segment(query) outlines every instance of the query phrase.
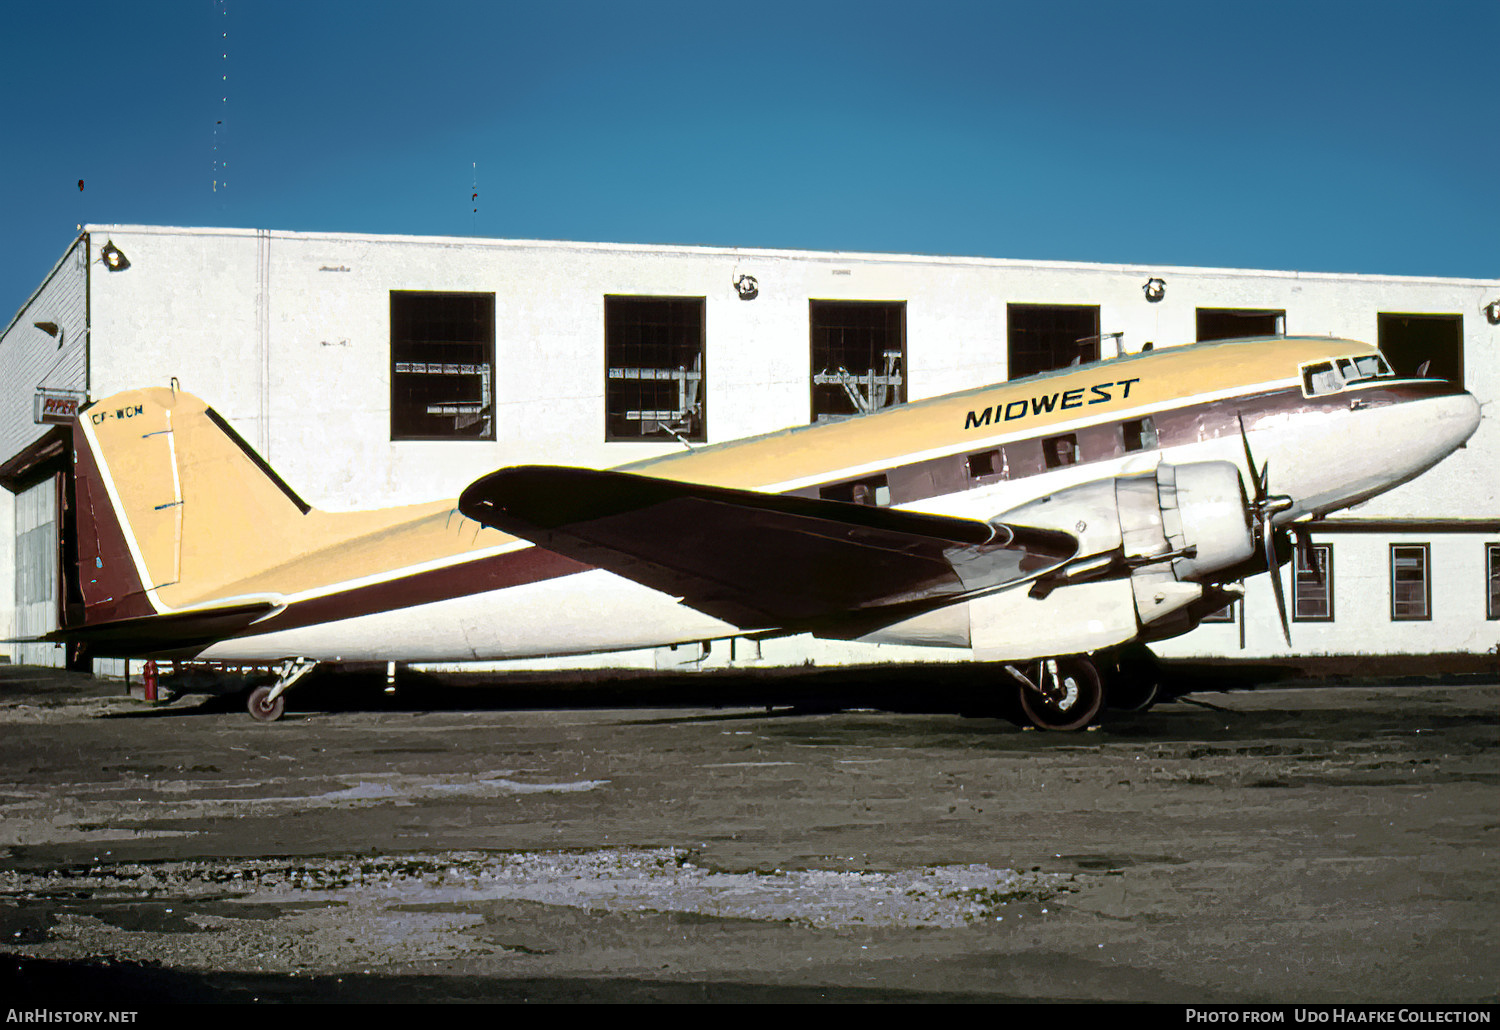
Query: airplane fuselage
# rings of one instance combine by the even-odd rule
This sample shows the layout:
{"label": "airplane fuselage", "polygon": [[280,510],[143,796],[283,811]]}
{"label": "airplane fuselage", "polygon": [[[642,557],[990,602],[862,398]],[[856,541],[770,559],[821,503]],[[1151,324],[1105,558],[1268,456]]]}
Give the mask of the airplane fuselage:
{"label": "airplane fuselage", "polygon": [[[983,520],[1083,483],[1149,473],[1160,466],[1226,461],[1237,467],[1248,495],[1261,471],[1247,467],[1247,445],[1272,491],[1292,502],[1274,516],[1277,526],[1326,515],[1410,480],[1452,453],[1478,426],[1478,407],[1471,395],[1447,382],[1380,374],[1336,376],[1337,361],[1376,356],[1369,345],[1329,339],[1270,339],[1183,347],[1096,363],[908,405],[840,423],[798,428],[637,463],[621,470],[670,480],[878,505]],[[242,594],[281,596],[280,609],[252,626],[197,653],[205,661],[272,661],[295,655],[330,660],[459,661],[607,652],[729,637],[746,629],[697,612],[664,593],[470,523],[454,512],[439,529],[451,537],[474,536],[471,548],[438,547],[407,563],[395,552],[354,567],[341,579],[280,589],[271,571],[242,583]],[[871,640],[969,647],[961,611],[934,630],[932,620]],[[1024,612],[1026,592],[1016,589],[1008,602]],[[335,538],[319,553],[336,554],[342,543]]]}

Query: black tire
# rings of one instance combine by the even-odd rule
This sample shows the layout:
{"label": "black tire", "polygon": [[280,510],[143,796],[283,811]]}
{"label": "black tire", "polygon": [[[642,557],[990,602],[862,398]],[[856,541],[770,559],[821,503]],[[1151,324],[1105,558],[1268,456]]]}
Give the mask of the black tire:
{"label": "black tire", "polygon": [[285,709],[285,696],[279,696],[273,701],[269,700],[273,688],[269,685],[262,685],[253,689],[249,694],[247,700],[247,708],[252,718],[259,722],[274,722],[281,718]]}
{"label": "black tire", "polygon": [[1145,712],[1159,699],[1162,683],[1161,669],[1153,652],[1143,645],[1129,645],[1120,649],[1115,656],[1115,666],[1106,687],[1106,704],[1113,709],[1132,712]]}
{"label": "black tire", "polygon": [[1040,729],[1054,731],[1073,731],[1085,728],[1095,719],[1103,704],[1103,690],[1100,675],[1092,660],[1082,654],[1056,658],[1058,678],[1067,693],[1061,698],[1046,697],[1027,686],[1020,686],[1020,699],[1023,710],[1034,726]]}

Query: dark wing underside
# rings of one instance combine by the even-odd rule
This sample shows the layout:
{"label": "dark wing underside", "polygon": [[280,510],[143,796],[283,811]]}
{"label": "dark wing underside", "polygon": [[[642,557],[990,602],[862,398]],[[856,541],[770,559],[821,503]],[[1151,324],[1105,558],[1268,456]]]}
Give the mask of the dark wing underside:
{"label": "dark wing underside", "polygon": [[867,624],[882,611],[893,615],[940,606],[974,593],[1032,579],[1074,556],[1077,540],[1065,533],[838,502],[674,482],[630,474],[561,467],[529,466],[499,470],[471,484],[460,497],[459,510],[473,520],[682,599],[684,604],[744,629],[813,628],[842,620]]}

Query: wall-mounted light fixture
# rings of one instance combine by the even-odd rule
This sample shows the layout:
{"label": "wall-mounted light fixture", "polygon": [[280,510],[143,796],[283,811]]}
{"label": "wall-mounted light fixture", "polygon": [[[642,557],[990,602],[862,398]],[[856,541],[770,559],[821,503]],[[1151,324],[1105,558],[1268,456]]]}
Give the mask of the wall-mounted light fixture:
{"label": "wall-mounted light fixture", "polygon": [[1500,299],[1492,302],[1483,309],[1488,322],[1493,325],[1500,325]]}
{"label": "wall-mounted light fixture", "polygon": [[124,270],[130,266],[130,262],[123,253],[111,241],[107,241],[101,250],[101,258],[107,269],[112,272]]}
{"label": "wall-mounted light fixture", "polygon": [[754,300],[758,295],[758,282],[755,277],[748,275],[740,275],[732,281],[734,286],[741,300]]}
{"label": "wall-mounted light fixture", "polygon": [[33,322],[34,327],[42,331],[57,341],[57,345],[59,349],[63,346],[65,339],[66,333],[65,329],[54,322],[48,321]]}
{"label": "wall-mounted light fixture", "polygon": [[1163,279],[1154,277],[1149,279],[1144,285],[1143,290],[1147,301],[1153,303],[1161,301],[1165,295],[1165,283]]}

